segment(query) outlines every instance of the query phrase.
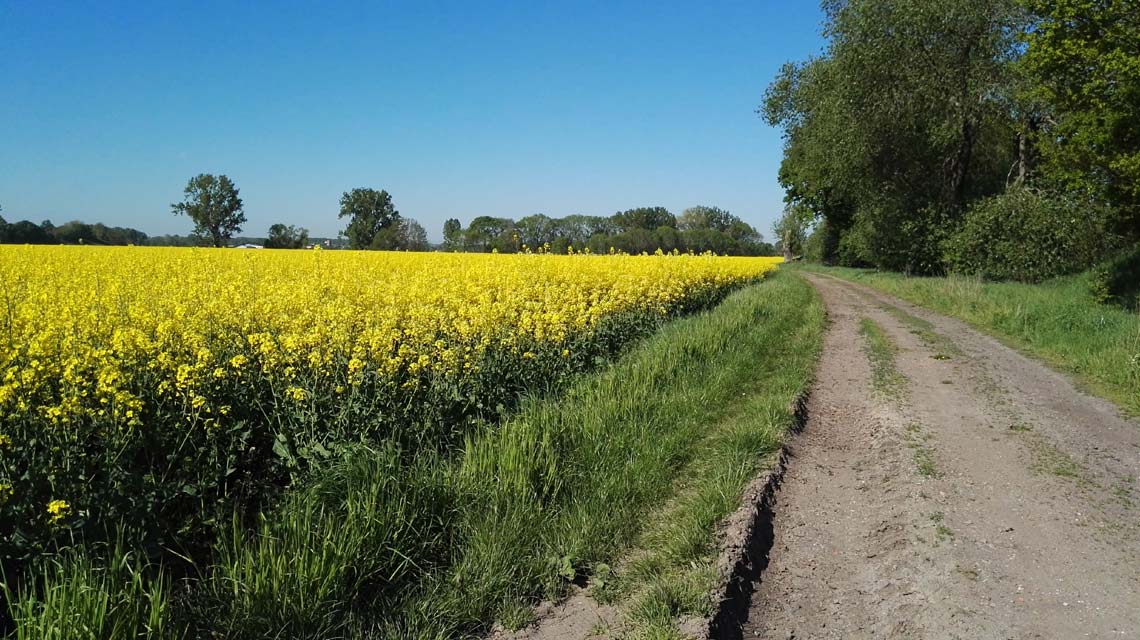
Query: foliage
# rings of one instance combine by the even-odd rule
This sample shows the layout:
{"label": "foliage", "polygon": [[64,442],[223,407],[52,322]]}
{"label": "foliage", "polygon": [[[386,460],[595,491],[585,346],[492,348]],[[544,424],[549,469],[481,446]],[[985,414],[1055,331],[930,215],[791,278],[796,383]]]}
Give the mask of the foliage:
{"label": "foliage", "polygon": [[784,211],[775,224],[773,230],[777,240],[777,246],[783,254],[784,260],[789,260],[793,257],[803,255],[807,238],[807,229],[814,216],[807,208],[801,205],[786,206]]}
{"label": "foliage", "polygon": [[[517,221],[507,218],[481,216],[474,219],[465,231],[456,219],[450,230],[452,241],[445,239],[444,248],[453,250],[461,245],[466,251],[509,253],[525,252],[562,254],[586,251],[596,254],[619,253],[634,254],[664,252],[716,253],[720,255],[774,256],[774,248],[763,241],[763,236],[742,220],[728,212],[714,207],[696,207],[689,209],[683,228],[679,230],[668,212],[660,207],[633,209],[609,218],[575,215],[559,218],[551,218],[542,214],[527,216]],[[654,228],[641,226],[657,220],[668,223]]]}
{"label": "foliage", "polygon": [[89,224],[78,221],[71,221],[56,227],[47,221],[38,225],[25,220],[14,224],[9,224],[0,217],[0,244],[38,244],[137,245],[145,244],[149,239],[146,233],[130,228],[110,227],[100,223]]}
{"label": "foliage", "polygon": [[280,223],[276,223],[269,228],[268,236],[264,244],[265,248],[296,249],[304,248],[308,243],[308,230],[303,228],[298,228],[292,225],[287,225]]}
{"label": "foliage", "polygon": [[462,223],[457,219],[451,218],[445,221],[443,228],[443,249],[447,251],[454,251],[461,250],[464,244]]}
{"label": "foliage", "polygon": [[514,252],[519,247],[513,221],[507,218],[500,218],[488,216],[479,216],[472,220],[464,235],[466,244],[469,249],[486,252],[494,251],[503,252]]}
{"label": "foliage", "polygon": [[1085,270],[1103,259],[1115,247],[1109,227],[1113,213],[1103,206],[1071,194],[1050,194],[1027,188],[1019,188],[974,204],[967,213],[961,227],[946,243],[946,259],[950,270],[994,280],[1014,280],[1032,283]]}
{"label": "foliage", "polygon": [[430,247],[425,228],[415,220],[408,218],[402,218],[397,226],[399,235],[397,249],[408,251],[428,251]]}
{"label": "foliage", "polygon": [[1140,310],[1140,247],[1134,247],[1095,267],[1090,274],[1089,290],[1098,302],[1109,302],[1133,310]]}
{"label": "foliage", "polygon": [[0,243],[5,244],[57,244],[48,226],[50,222],[45,220],[45,224],[38,225],[26,220],[22,220],[14,223],[6,223],[0,226]]}
{"label": "foliage", "polygon": [[825,220],[821,220],[814,223],[804,245],[804,256],[807,261],[816,263],[833,264],[837,262],[838,247],[841,235],[835,231],[834,227]]}
{"label": "foliage", "polygon": [[850,231],[864,236],[845,244],[870,247],[870,255],[855,250],[837,251],[837,256],[868,260],[881,267],[922,272],[937,271],[940,264],[938,237],[944,224],[953,223],[971,200],[1001,191],[1013,156],[1014,121],[1009,108],[1009,60],[1016,56],[1018,28],[1024,19],[1014,0],[922,0],[905,4],[853,0],[845,2],[826,2],[828,47],[824,56],[799,64],[787,64],[769,87],[761,110],[768,123],[784,128],[786,149],[779,176],[791,204],[801,205],[829,223],[829,229],[842,236]]}
{"label": "foliage", "polygon": [[348,239],[350,249],[365,249],[369,248],[388,249],[397,248],[398,239],[396,228],[401,216],[395,208],[390,195],[386,190],[379,191],[369,188],[356,188],[341,195],[339,218],[350,218],[343,235]]}
{"label": "foliage", "polygon": [[716,207],[698,205],[684,210],[677,218],[676,228],[682,231],[698,229],[714,229],[720,231],[728,231],[737,218],[727,211]]}
{"label": "foliage", "polygon": [[175,215],[187,215],[195,223],[195,234],[207,239],[214,247],[223,247],[233,234],[241,231],[241,225],[246,222],[242,201],[233,182],[225,175],[200,174],[190,179],[184,191],[184,201],[170,205]]}
{"label": "foliage", "polygon": [[1140,238],[1140,111],[1135,106],[1140,103],[1140,12],[1133,2],[1122,0],[1026,0],[1037,18],[1025,38],[1028,47],[1022,64],[1032,82],[1030,93],[1047,106],[1047,125],[1038,139],[1049,176],[1069,189],[1096,194],[1123,213],[1119,230],[1132,239]]}
{"label": "foliage", "polygon": [[619,212],[614,214],[611,219],[616,227],[623,232],[639,229],[651,231],[663,226],[677,227],[677,221],[673,214],[663,207],[640,207]]}

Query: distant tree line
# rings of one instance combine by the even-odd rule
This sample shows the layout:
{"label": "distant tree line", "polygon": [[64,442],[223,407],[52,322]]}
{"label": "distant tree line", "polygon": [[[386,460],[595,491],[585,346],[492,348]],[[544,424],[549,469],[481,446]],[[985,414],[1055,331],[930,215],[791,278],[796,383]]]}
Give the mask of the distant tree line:
{"label": "distant tree line", "polygon": [[66,244],[115,245],[145,244],[148,239],[147,234],[131,228],[111,227],[98,223],[94,224],[73,221],[57,226],[47,219],[39,224],[25,220],[9,223],[0,215],[0,244]]}
{"label": "distant tree line", "polygon": [[788,205],[776,235],[790,253],[804,252],[826,262],[928,274],[952,271],[1031,281],[1084,269],[1138,243],[1140,231],[1140,11],[1131,0],[915,0],[903,3],[868,0],[825,0],[827,48],[822,56],[785,66],[768,89],[760,111],[766,121],[784,130],[785,152],[779,175]]}
{"label": "distant tree line", "polygon": [[713,252],[723,255],[773,255],[774,249],[757,230],[729,212],[716,207],[694,206],[676,216],[663,207],[640,207],[605,216],[570,215],[559,219],[536,213],[513,221],[510,217],[476,216],[465,229],[459,219],[449,219],[444,223],[442,249],[448,251],[513,253],[522,251],[564,253],[571,250],[595,253],[623,252],[633,254],[674,251]]}
{"label": "distant tree line", "polygon": [[[438,248],[447,251],[516,253],[521,251],[564,253],[572,251],[597,253],[710,252],[741,256],[774,255],[776,250],[756,229],[728,211],[713,206],[693,206],[676,216],[664,207],[639,207],[604,216],[573,215],[555,219],[539,213],[516,220],[504,217],[478,216],[465,229],[457,218],[446,220],[443,229],[444,242]],[[195,225],[192,234],[149,237],[140,231],[72,222],[57,228],[46,221],[39,225],[27,221],[9,225],[0,218],[0,242],[43,244],[147,244],[157,246],[227,246],[235,243],[294,250],[311,245],[308,229],[282,223],[272,224],[265,239],[236,236],[246,221],[239,192],[233,181],[224,175],[200,174],[188,180],[182,201],[171,205],[172,213],[189,217]],[[357,187],[341,194],[338,218],[348,220],[339,240],[325,245],[352,249],[423,251],[434,250],[422,225],[399,214],[388,191]]]}

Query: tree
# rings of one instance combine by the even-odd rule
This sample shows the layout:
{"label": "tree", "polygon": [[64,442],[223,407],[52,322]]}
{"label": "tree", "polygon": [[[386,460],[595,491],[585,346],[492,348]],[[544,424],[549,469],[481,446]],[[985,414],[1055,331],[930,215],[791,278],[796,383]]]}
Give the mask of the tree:
{"label": "tree", "polygon": [[408,218],[402,218],[398,224],[400,232],[400,249],[408,251],[428,251],[430,247],[426,231],[416,220]]}
{"label": "tree", "polygon": [[686,250],[696,253],[712,252],[721,255],[731,255],[739,253],[739,248],[731,238],[722,232],[706,228],[698,228],[681,232],[682,241]]}
{"label": "tree", "polygon": [[307,229],[296,227],[292,225],[287,225],[280,223],[272,225],[269,229],[268,236],[264,246],[268,248],[291,249],[297,249],[304,248],[308,243],[309,233]]}
{"label": "tree", "polygon": [[445,221],[443,228],[443,239],[444,237],[443,248],[447,251],[461,251],[464,243],[463,238],[463,227],[458,219],[451,218]]}
{"label": "tree", "polygon": [[7,242],[17,244],[54,244],[54,239],[42,226],[26,220],[23,220],[10,224],[6,227]]}
{"label": "tree", "polygon": [[714,229],[720,231],[727,231],[732,222],[737,218],[728,212],[717,207],[698,205],[684,210],[677,218],[677,229],[684,231],[698,229]]}
{"label": "tree", "polygon": [[513,245],[514,221],[508,218],[500,218],[489,216],[479,216],[472,220],[466,232],[466,240],[470,247],[477,251],[489,252],[493,250],[504,251],[510,250]]}
{"label": "tree", "polygon": [[610,218],[618,230],[624,232],[634,229],[640,229],[652,231],[662,226],[677,227],[677,221],[673,214],[663,207],[640,207],[616,213]]}
{"label": "tree", "polygon": [[552,219],[543,214],[536,214],[521,218],[516,224],[520,245],[524,245],[533,250],[553,240],[555,231]]}
{"label": "tree", "polygon": [[368,188],[356,188],[343,194],[340,200],[340,210],[338,218],[349,218],[349,222],[343,233],[348,240],[350,249],[392,249],[396,248],[398,236],[394,228],[400,219],[400,214],[394,207],[390,194],[384,190],[379,191]]}
{"label": "tree", "polygon": [[928,273],[941,270],[940,242],[947,229],[958,223],[970,202],[1002,191],[1014,160],[1019,125],[1012,111],[1013,61],[1022,51],[1018,39],[1026,19],[1016,0],[915,0],[904,4],[871,0],[833,0],[825,1],[827,54],[798,65],[786,65],[766,93],[762,111],[769,124],[785,128],[785,154],[779,177],[790,203],[803,205],[829,222],[829,228],[843,235],[856,228],[877,267]]}
{"label": "tree", "polygon": [[200,174],[190,179],[184,191],[184,201],[170,205],[174,214],[190,216],[195,225],[195,234],[208,239],[214,247],[223,247],[234,234],[241,231],[241,227],[246,221],[243,211],[243,203],[233,182],[225,175]]}
{"label": "tree", "polygon": [[[733,242],[734,250],[744,255],[757,255],[765,249],[758,246],[763,240],[763,235],[750,225],[728,211],[715,207],[699,205],[686,209],[677,219],[677,228],[683,231],[708,230],[716,231],[727,235]],[[701,237],[712,237],[705,234],[697,234]]]}
{"label": "tree", "polygon": [[803,255],[807,238],[807,227],[811,223],[813,216],[809,210],[802,206],[789,205],[785,208],[781,216],[775,224],[773,229],[777,243],[785,260],[790,261]]}
{"label": "tree", "polygon": [[611,238],[612,246],[619,250],[624,251],[630,254],[653,253],[658,247],[657,235],[653,231],[639,227],[635,227]]}
{"label": "tree", "polygon": [[1026,35],[1028,49],[1022,62],[1033,83],[1032,96],[1046,104],[1045,130],[1038,137],[1046,169],[1051,178],[1070,190],[1095,194],[1121,210],[1120,231],[1135,240],[1140,238],[1140,108],[1140,11],[1134,2],[1122,0],[1030,0],[1028,4],[1037,19]]}

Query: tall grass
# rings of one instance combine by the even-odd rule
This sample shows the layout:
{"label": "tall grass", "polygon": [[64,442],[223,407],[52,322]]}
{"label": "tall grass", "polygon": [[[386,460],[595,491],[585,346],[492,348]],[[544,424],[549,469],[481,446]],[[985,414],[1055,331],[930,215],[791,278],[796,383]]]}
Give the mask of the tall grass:
{"label": "tall grass", "polygon": [[37,575],[27,576],[44,587],[38,591],[24,585],[0,584],[15,629],[10,636],[13,640],[125,640],[166,637],[171,630],[168,624],[170,609],[170,585],[160,568],[149,566],[125,548],[120,541],[104,554],[75,550],[43,562]]}
{"label": "tall grass", "polygon": [[1052,364],[1056,368],[1072,373],[1091,391],[1113,401],[1130,414],[1140,415],[1140,315],[1115,306],[1098,303],[1091,294],[1087,274],[1060,278],[1036,285],[1013,283],[993,283],[959,276],[930,278],[919,278],[867,270],[806,266],[801,268],[825,273],[870,286],[908,301],[960,319]]}
{"label": "tall grass", "polygon": [[[558,596],[574,580],[621,556],[645,529],[647,516],[682,491],[681,478],[699,479],[705,471],[729,465],[710,485],[690,495],[675,559],[708,552],[714,523],[735,504],[742,486],[764,453],[777,446],[790,419],[785,408],[809,380],[823,324],[821,307],[807,283],[783,274],[734,294],[713,310],[670,323],[605,370],[576,380],[560,397],[527,399],[513,418],[472,431],[458,456],[402,450],[395,444],[365,449],[320,467],[256,523],[236,523],[214,549],[213,562],[173,595],[151,637],[302,638],[446,638],[485,631],[494,620],[521,621],[539,598]],[[14,607],[26,625],[58,624],[64,614],[27,594]],[[169,591],[161,581],[147,581],[123,598],[137,609],[149,601],[146,588]],[[45,576],[45,593],[83,578],[81,573],[65,572]]]}

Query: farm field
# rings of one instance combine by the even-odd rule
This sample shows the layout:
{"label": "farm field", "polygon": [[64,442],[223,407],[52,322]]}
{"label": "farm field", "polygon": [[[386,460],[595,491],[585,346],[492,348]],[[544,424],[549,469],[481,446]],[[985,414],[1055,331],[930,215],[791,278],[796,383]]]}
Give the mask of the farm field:
{"label": "farm field", "polygon": [[[428,627],[445,636],[523,610],[530,596],[555,592],[579,571],[619,553],[645,509],[664,500],[716,411],[696,408],[693,393],[734,396],[751,371],[767,370],[771,387],[753,387],[747,398],[778,407],[750,425],[761,437],[754,453],[779,445],[787,402],[805,385],[823,315],[804,282],[780,279],[725,296],[771,275],[779,260],[681,255],[641,256],[472,255],[25,246],[0,248],[5,330],[0,338],[0,503],[7,610],[17,637],[43,637],[74,624],[98,624],[91,637],[159,637],[220,632],[227,637],[318,636],[374,631],[411,636]],[[679,316],[714,308],[651,340],[611,365],[625,350]],[[504,521],[517,540],[496,540],[490,557],[485,536],[504,536]],[[763,364],[780,352],[793,364],[785,370]],[[629,511],[600,517],[619,498]],[[620,380],[609,367],[635,367]],[[619,468],[627,463],[640,469],[632,478]]]}

